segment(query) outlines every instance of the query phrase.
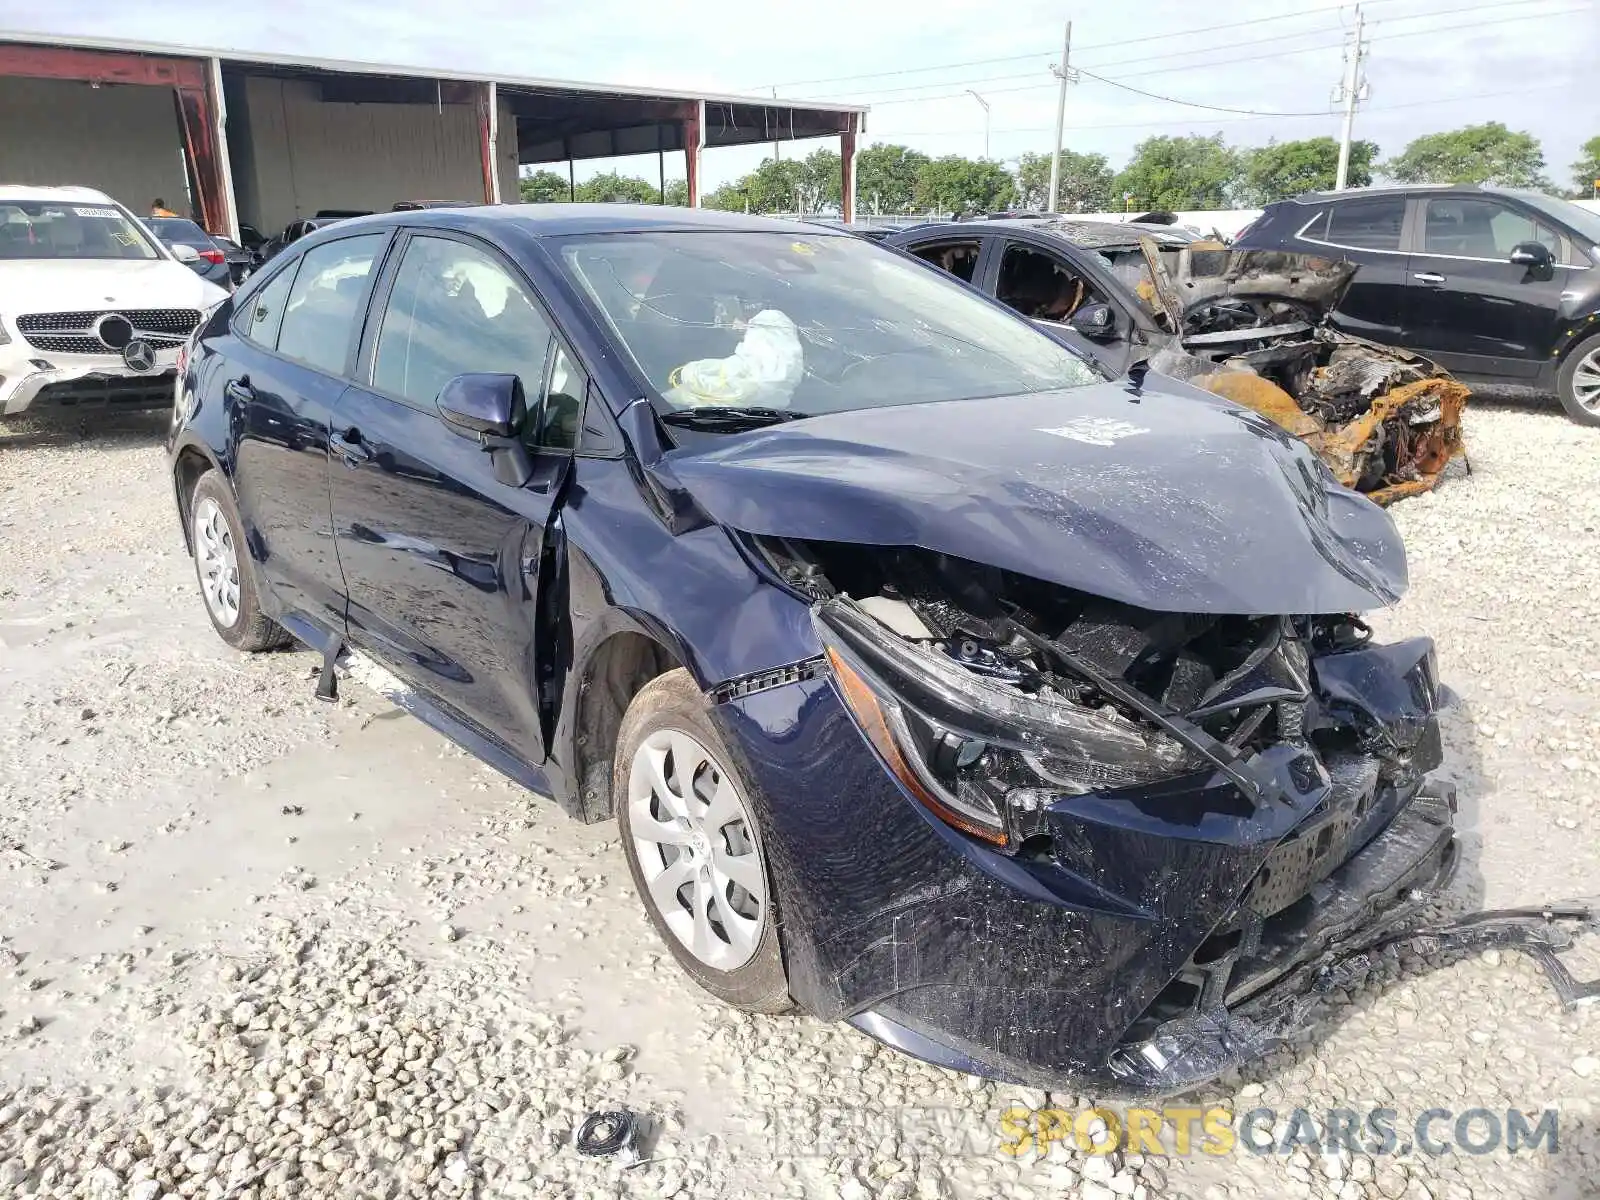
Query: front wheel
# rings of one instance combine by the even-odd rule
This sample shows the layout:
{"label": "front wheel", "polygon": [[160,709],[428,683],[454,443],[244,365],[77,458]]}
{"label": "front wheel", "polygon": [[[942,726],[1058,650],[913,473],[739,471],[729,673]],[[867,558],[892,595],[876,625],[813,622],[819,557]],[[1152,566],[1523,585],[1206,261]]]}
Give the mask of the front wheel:
{"label": "front wheel", "polygon": [[760,828],[731,758],[690,675],[680,668],[650,681],[632,700],[619,731],[613,777],[621,839],[635,886],[655,929],[687,974],[722,1001],[747,1011],[773,1013],[791,1008],[779,937],[778,903],[764,851]]}
{"label": "front wheel", "polygon": [[261,612],[253,566],[247,550],[240,521],[228,486],[216,469],[203,473],[191,494],[189,506],[190,534],[197,576],[208,616],[219,636],[234,648],[251,653],[288,644],[288,633]]}
{"label": "front wheel", "polygon": [[1562,404],[1571,419],[1581,424],[1600,426],[1600,334],[1581,343],[1569,353],[1558,375],[1558,394]]}

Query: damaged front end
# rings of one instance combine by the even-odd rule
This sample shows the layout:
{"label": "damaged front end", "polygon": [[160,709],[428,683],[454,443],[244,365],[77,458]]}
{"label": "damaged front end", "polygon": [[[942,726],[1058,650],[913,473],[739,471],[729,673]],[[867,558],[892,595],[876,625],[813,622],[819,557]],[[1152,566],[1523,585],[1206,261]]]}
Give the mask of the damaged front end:
{"label": "damaged front end", "polygon": [[1160,322],[1179,336],[1150,359],[1153,367],[1262,414],[1313,447],[1339,481],[1381,504],[1432,489],[1451,458],[1465,453],[1460,421],[1469,390],[1428,359],[1341,333],[1326,322],[1358,269],[1346,262],[1273,251],[1231,251],[1207,244],[1164,248],[1148,238],[1141,240],[1145,271],[1136,291]]}
{"label": "damaged front end", "polygon": [[[790,586],[808,596],[836,692],[884,766],[928,818],[985,847],[988,880],[943,885],[945,926],[902,909],[890,936],[851,956],[846,975],[883,949],[894,965],[849,1015],[860,1027],[926,1058],[1036,1083],[1078,1078],[1136,1095],[1180,1092],[1262,1052],[1284,1025],[1259,1015],[1307,992],[1306,964],[1397,928],[1446,881],[1454,861],[1451,797],[1424,782],[1441,758],[1434,651],[1427,638],[1380,646],[1354,615],[1242,616],[1153,612],[933,551],[756,538],[753,546]],[[950,987],[951,924],[1004,939],[966,949],[986,957],[982,984]]]}

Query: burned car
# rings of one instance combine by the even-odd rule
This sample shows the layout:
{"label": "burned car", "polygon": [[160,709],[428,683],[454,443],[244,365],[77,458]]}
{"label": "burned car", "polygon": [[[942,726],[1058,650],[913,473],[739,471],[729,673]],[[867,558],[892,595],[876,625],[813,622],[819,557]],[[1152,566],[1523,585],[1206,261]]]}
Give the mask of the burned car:
{"label": "burned car", "polygon": [[206,612],[221,638],[247,652],[298,640],[322,653],[319,694],[332,695],[349,654],[375,662],[402,706],[583,821],[615,821],[640,904],[686,974],[731,1005],[844,1020],[904,1052],[957,1069],[1048,1085],[1074,1079],[1141,1094],[1180,1091],[1258,1053],[1283,1033],[1329,963],[1404,928],[1451,874],[1452,798],[1427,780],[1440,761],[1441,686],[1427,638],[1380,644],[1358,614],[1394,602],[1408,583],[1402,542],[1385,512],[1337,482],[1306,445],[1246,406],[1151,373],[1116,379],[993,299],[846,231],[654,206],[559,205],[398,212],[343,222],[301,238],[212,313],[187,349],[169,446],[172,484]]}
{"label": "burned car", "polygon": [[1025,315],[1058,327],[1057,334],[1087,350],[1116,374],[1137,361],[1253,408],[1312,445],[1340,481],[1382,503],[1432,488],[1451,459],[1464,453],[1460,418],[1469,390],[1428,359],[1340,332],[1327,320],[1357,273],[1353,264],[1278,251],[1232,251],[1172,229],[1065,219],[924,226],[891,236],[887,241],[955,274]]}

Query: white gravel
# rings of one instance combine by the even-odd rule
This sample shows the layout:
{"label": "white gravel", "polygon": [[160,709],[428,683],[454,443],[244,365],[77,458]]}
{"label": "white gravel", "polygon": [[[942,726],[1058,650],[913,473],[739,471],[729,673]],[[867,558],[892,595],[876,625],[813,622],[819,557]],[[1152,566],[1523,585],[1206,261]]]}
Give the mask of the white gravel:
{"label": "white gravel", "polygon": [[[1562,1012],[1530,961],[1508,951],[1429,970],[1407,958],[1388,983],[1345,997],[1304,1039],[1202,1097],[1238,1110],[1391,1106],[1407,1121],[1429,1108],[1560,1110],[1558,1155],[1094,1158],[1075,1153],[1019,1162],[996,1152],[1001,1111],[1047,1098],[922,1066],[842,1027],[799,1018],[750,1018],[719,1007],[687,985],[639,912],[611,829],[577,827],[355,684],[331,707],[313,700],[311,654],[236,655],[214,637],[204,617],[165,485],[158,422],[124,418],[86,440],[59,426],[0,427],[0,1196],[173,1197],[519,1196],[1074,1197],[1573,1198],[1600,1193],[1600,1014]],[[1394,510],[1411,549],[1412,593],[1376,623],[1384,637],[1425,631],[1438,639],[1444,676],[1463,701],[1447,722],[1447,770],[1461,788],[1468,850],[1459,903],[1499,905],[1600,894],[1600,737],[1600,437],[1545,409],[1478,407],[1467,418],[1474,471]],[[650,1118],[638,1164],[579,1158],[569,1140],[583,1112],[618,1105]]]}

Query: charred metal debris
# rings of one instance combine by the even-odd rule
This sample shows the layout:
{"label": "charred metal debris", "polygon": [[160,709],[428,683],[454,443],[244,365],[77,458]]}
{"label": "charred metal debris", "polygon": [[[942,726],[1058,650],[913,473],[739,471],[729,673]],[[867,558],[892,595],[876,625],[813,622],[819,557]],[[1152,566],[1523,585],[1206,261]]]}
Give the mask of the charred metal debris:
{"label": "charred metal debris", "polygon": [[1135,289],[1161,325],[1180,336],[1152,356],[1151,366],[1264,415],[1314,448],[1340,482],[1383,504],[1433,488],[1450,459],[1465,454],[1460,418],[1470,390],[1428,359],[1342,333],[1326,321],[1356,274],[1356,266],[1336,260],[1266,251],[1233,251],[1206,243],[1172,246],[1141,238],[1142,270]]}
{"label": "charred metal debris", "polygon": [[[1424,778],[1443,760],[1437,713],[1447,700],[1428,638],[1380,645],[1355,615],[1240,616],[1149,611],[925,549],[758,538],[757,549],[788,584],[807,596],[838,690],[888,767],[933,815],[1047,879],[1066,878],[1151,923],[1152,944],[1193,947],[1166,985],[1139,1006],[1103,1058],[1076,1069],[1130,1095],[1174,1094],[1257,1056],[1304,1025],[1313,1004],[1377,966],[1401,942],[1420,939],[1438,946],[1518,945],[1538,957],[1568,1004],[1600,997],[1600,985],[1575,983],[1555,957],[1574,927],[1597,927],[1588,905],[1480,915],[1437,927],[1422,924],[1456,868],[1454,788]],[[1141,839],[1144,879],[1128,887],[1128,864],[1097,861],[1085,820],[1131,827]],[[1238,871],[1227,879],[1184,875],[1192,844],[1220,840],[1235,845]]]}

